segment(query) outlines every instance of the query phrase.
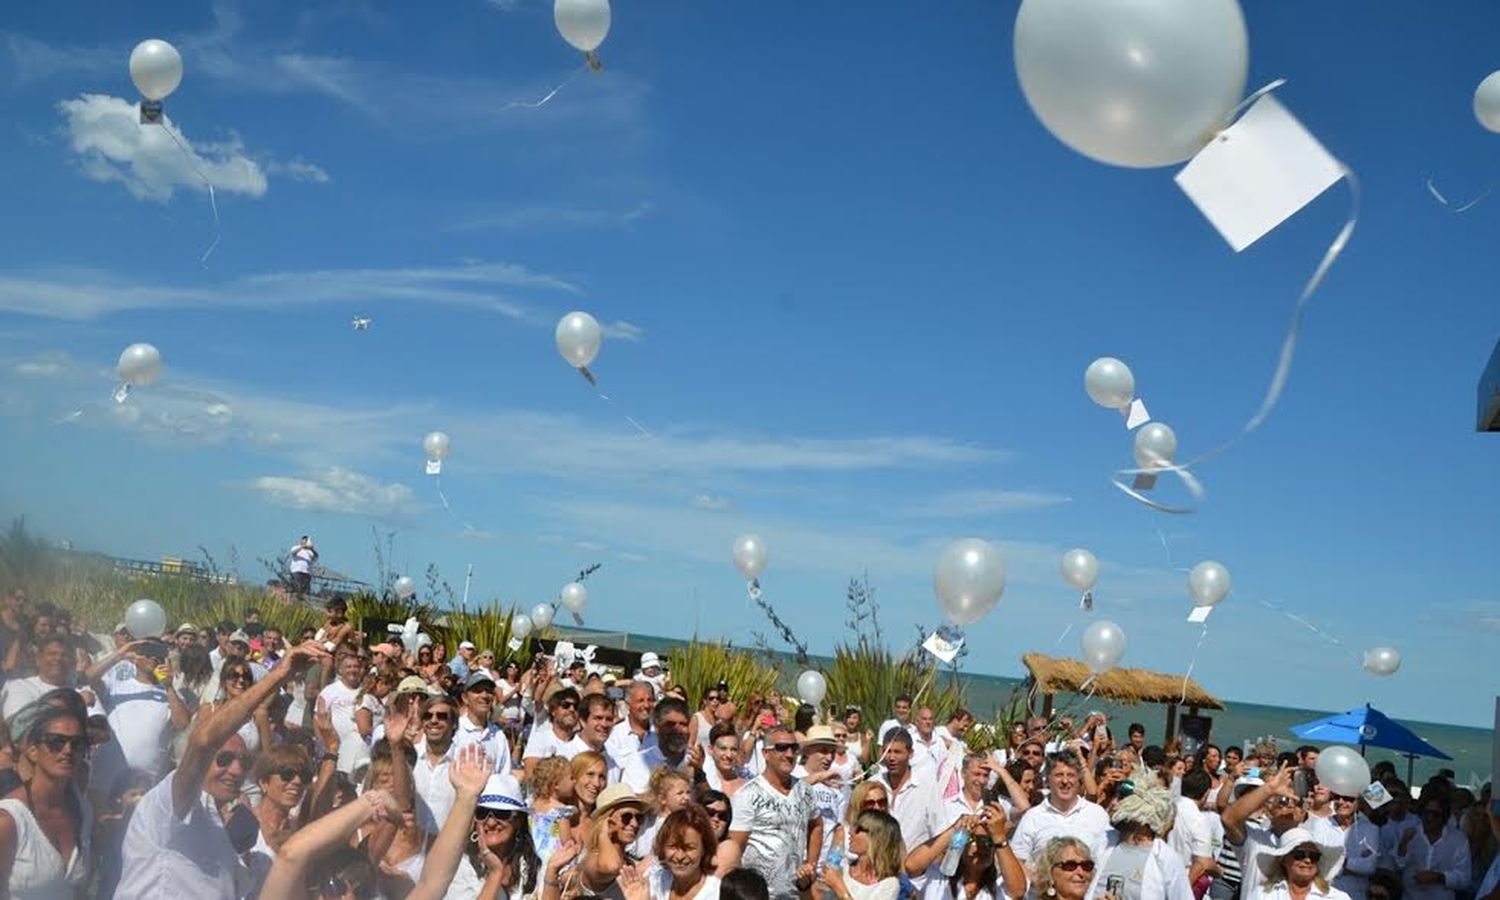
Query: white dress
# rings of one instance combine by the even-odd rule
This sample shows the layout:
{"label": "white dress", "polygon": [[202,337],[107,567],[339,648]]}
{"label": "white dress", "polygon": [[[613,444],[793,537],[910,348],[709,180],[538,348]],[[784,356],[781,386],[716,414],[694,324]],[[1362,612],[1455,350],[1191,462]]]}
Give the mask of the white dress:
{"label": "white dress", "polygon": [[[9,897],[15,900],[71,900],[88,882],[90,857],[87,828],[81,829],[71,858],[66,865],[24,802],[18,799],[0,800],[0,809],[8,813],[16,825],[16,850],[8,887]],[[82,810],[86,822],[92,818],[87,810]]]}

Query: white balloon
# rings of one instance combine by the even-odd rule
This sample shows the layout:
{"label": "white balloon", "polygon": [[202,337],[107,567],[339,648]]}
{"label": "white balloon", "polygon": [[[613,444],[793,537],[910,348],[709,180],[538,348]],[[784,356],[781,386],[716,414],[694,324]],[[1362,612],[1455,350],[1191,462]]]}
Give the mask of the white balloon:
{"label": "white balloon", "polygon": [[157,39],[148,39],[138,44],[133,50],[129,59],[129,69],[131,77],[142,96],[148,100],[159,101],[171,94],[180,85],[183,75],[183,66],[180,54],[170,43]]}
{"label": "white balloon", "polygon": [[1096,673],[1104,672],[1114,667],[1124,655],[1126,648],[1126,638],[1122,629],[1112,621],[1102,620],[1090,625],[1082,635],[1082,645],[1084,660],[1091,670]]}
{"label": "white balloon", "polygon": [[998,549],[986,541],[971,538],[957,541],[949,545],[939,558],[934,575],[934,591],[947,618],[955,626],[964,627],[979,620],[996,606],[1005,587],[1005,572],[1003,560]]}
{"label": "white balloon", "polygon": [[451,438],[443,431],[434,431],[425,436],[423,442],[423,449],[428,459],[432,461],[444,461],[449,456],[451,445]]}
{"label": "white balloon", "polygon": [[517,611],[513,614],[511,622],[511,630],[513,638],[519,638],[523,639],[530,635],[533,629],[532,619],[525,613]]}
{"label": "white balloon", "polygon": [[431,646],[433,643],[431,636],[425,633],[418,633],[416,640],[416,645],[419,650],[422,647]]}
{"label": "white balloon", "polygon": [[599,351],[602,340],[602,331],[596,319],[586,312],[576,311],[569,313],[561,318],[555,330],[555,339],[558,352],[571,365],[576,368],[584,368],[592,363]]}
{"label": "white balloon", "polygon": [[565,40],[575,48],[586,53],[596,50],[606,38],[611,24],[611,10],[608,0],[554,0],[554,18],[557,29]]}
{"label": "white balloon", "polygon": [[157,378],[162,368],[162,359],[158,349],[148,343],[136,343],[127,347],[121,354],[117,363],[117,375],[126,383],[137,386],[149,384]]}
{"label": "white balloon", "polygon": [[1176,435],[1169,426],[1160,422],[1151,422],[1137,430],[1134,440],[1134,455],[1137,465],[1143,469],[1151,469],[1171,465],[1178,447]]}
{"label": "white balloon", "polygon": [[1483,127],[1492,132],[1500,132],[1500,70],[1492,73],[1482,80],[1476,89],[1473,102],[1475,116]]}
{"label": "white balloon", "polygon": [[1065,581],[1080,591],[1086,592],[1092,590],[1098,580],[1099,568],[1097,560],[1093,554],[1086,549],[1076,548],[1065,553],[1061,562],[1060,570]]}
{"label": "white balloon", "polygon": [[763,541],[755,533],[741,536],[735,540],[732,551],[733,563],[748,581],[757,579],[768,563],[768,551]]}
{"label": "white balloon", "polygon": [[1023,0],[1015,22],[1014,57],[1021,88],[1034,113],[1054,136],[1077,151],[1102,162],[1129,167],[1158,167],[1187,160],[1204,146],[1243,97],[1248,68],[1248,42],[1243,15],[1237,0]]}
{"label": "white balloon", "polygon": [[1217,561],[1210,560],[1197,563],[1189,573],[1188,588],[1195,606],[1204,607],[1211,607],[1216,605],[1228,595],[1232,586],[1232,580],[1228,569]]}
{"label": "white balloon", "polygon": [[1091,399],[1096,403],[1107,408],[1122,409],[1130,405],[1134,397],[1135,386],[1133,374],[1125,363],[1112,357],[1102,357],[1092,362],[1085,371],[1085,388]]}
{"label": "white balloon", "polygon": [[562,588],[560,595],[560,602],[563,607],[574,613],[581,613],[587,603],[587,591],[581,583],[571,582]]}
{"label": "white balloon", "polygon": [[826,695],[826,681],[822,673],[815,670],[808,670],[801,673],[797,680],[797,693],[802,701],[815,707],[820,706]]}
{"label": "white balloon", "polygon": [[403,575],[397,578],[394,584],[394,593],[397,598],[401,600],[407,600],[412,598],[416,594],[417,586],[415,580],[408,576]]}
{"label": "white balloon", "polygon": [[166,629],[167,624],[165,611],[156,601],[149,599],[138,599],[130,604],[125,612],[124,621],[132,637],[136,639],[149,639],[161,637]]}
{"label": "white balloon", "polygon": [[1363,667],[1368,673],[1383,677],[1393,675],[1400,667],[1402,660],[1400,652],[1395,647],[1383,646],[1369,649],[1364,652]]}
{"label": "white balloon", "polygon": [[1371,782],[1371,772],[1367,761],[1355,750],[1347,746],[1335,745],[1320,750],[1315,766],[1315,773],[1319,782],[1332,793],[1342,796],[1358,798]]}
{"label": "white balloon", "polygon": [[554,617],[554,609],[552,605],[544,602],[536,605],[531,612],[530,619],[534,629],[539,632],[543,631],[551,625]]}

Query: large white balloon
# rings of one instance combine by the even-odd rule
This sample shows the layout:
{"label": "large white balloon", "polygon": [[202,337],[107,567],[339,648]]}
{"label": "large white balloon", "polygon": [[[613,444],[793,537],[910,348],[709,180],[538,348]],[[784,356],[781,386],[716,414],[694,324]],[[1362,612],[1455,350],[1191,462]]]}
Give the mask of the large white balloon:
{"label": "large white balloon", "polygon": [[1104,672],[1114,667],[1124,655],[1126,648],[1126,638],[1122,629],[1112,621],[1102,620],[1090,625],[1082,635],[1082,645],[1084,660],[1091,670],[1096,673]]}
{"label": "large white balloon", "polygon": [[1363,667],[1368,673],[1383,677],[1393,675],[1400,667],[1402,660],[1400,652],[1395,647],[1383,646],[1369,649],[1364,652]]}
{"label": "large white balloon", "polygon": [[1475,116],[1483,127],[1492,132],[1500,132],[1500,71],[1496,71],[1487,76],[1477,87],[1474,96],[1473,103]]}
{"label": "large white balloon", "polygon": [[1319,754],[1315,767],[1315,773],[1319,782],[1335,795],[1357,798],[1371,784],[1371,772],[1367,761],[1355,750],[1347,746],[1335,745],[1323,749]]}
{"label": "large white balloon", "polygon": [[1005,572],[1003,560],[998,549],[984,540],[971,538],[956,541],[948,546],[940,556],[934,572],[934,591],[947,618],[955,626],[964,627],[979,620],[996,606],[1005,586]]}
{"label": "large white balloon", "polygon": [[428,459],[434,461],[443,461],[449,456],[451,445],[451,438],[443,431],[434,431],[425,436],[423,442],[424,451]]}
{"label": "large white balloon", "polygon": [[127,347],[121,354],[117,363],[117,373],[123,382],[136,386],[149,384],[157,378],[162,368],[162,359],[158,350],[150,343],[136,343]]}
{"label": "large white balloon", "polygon": [[1107,408],[1122,409],[1129,406],[1134,396],[1135,386],[1133,374],[1125,363],[1112,357],[1102,357],[1091,363],[1085,371],[1085,387],[1088,394],[1094,402]]}
{"label": "large white balloon", "polygon": [[555,331],[555,339],[558,352],[571,365],[576,368],[584,368],[592,363],[599,351],[602,340],[602,331],[596,319],[586,312],[575,311],[567,314],[560,319]]}
{"label": "large white balloon", "polygon": [[763,541],[756,534],[746,534],[736,539],[732,549],[732,557],[735,567],[749,580],[757,579],[768,563],[768,551]]}
{"label": "large white balloon", "polygon": [[586,53],[596,50],[606,38],[611,25],[611,10],[608,0],[554,0],[554,18],[557,29],[565,40],[575,48]]}
{"label": "large white balloon", "polygon": [[513,637],[523,639],[530,635],[533,629],[532,619],[525,613],[517,611],[513,614],[511,622],[511,632]]}
{"label": "large white balloon", "polygon": [[124,622],[132,637],[138,639],[158,638],[164,634],[167,624],[165,611],[156,601],[149,599],[138,599],[130,604],[125,612]]}
{"label": "large white balloon", "polygon": [[1137,430],[1134,440],[1134,455],[1137,465],[1143,469],[1152,469],[1171,465],[1178,447],[1176,435],[1171,428],[1160,422],[1151,422]]}
{"label": "large white balloon", "polygon": [[1099,569],[1097,559],[1089,550],[1076,548],[1065,553],[1062,559],[1060,568],[1063,579],[1080,591],[1086,592],[1092,590],[1098,579]]}
{"label": "large white balloon", "polygon": [[1188,588],[1195,606],[1210,607],[1217,605],[1229,594],[1232,584],[1231,576],[1226,567],[1216,561],[1209,560],[1198,563],[1189,573]]}
{"label": "large white balloon", "polygon": [[560,595],[560,604],[572,613],[581,613],[587,602],[587,591],[581,583],[571,582],[562,588]]}
{"label": "large white balloon", "polygon": [[402,575],[396,579],[393,590],[396,597],[401,600],[408,600],[415,596],[417,588],[416,581],[409,576]]}
{"label": "large white balloon", "polygon": [[1021,88],[1033,111],[1052,134],[1077,151],[1102,162],[1129,167],[1157,167],[1185,161],[1203,147],[1243,97],[1248,68],[1248,44],[1244,18],[1237,0],[1023,0],[1015,22],[1014,57]]}
{"label": "large white balloon", "polygon": [[803,702],[816,707],[821,705],[826,695],[826,681],[822,673],[815,670],[808,670],[801,673],[797,680],[797,689],[798,695]]}
{"label": "large white balloon", "polygon": [[530,617],[534,630],[542,632],[552,624],[555,611],[551,604],[543,602],[538,604],[532,609]]}
{"label": "large white balloon", "polygon": [[148,100],[159,101],[171,94],[180,85],[183,75],[183,66],[180,54],[170,43],[157,39],[148,39],[138,44],[133,50],[129,59],[129,71],[133,81],[143,97]]}

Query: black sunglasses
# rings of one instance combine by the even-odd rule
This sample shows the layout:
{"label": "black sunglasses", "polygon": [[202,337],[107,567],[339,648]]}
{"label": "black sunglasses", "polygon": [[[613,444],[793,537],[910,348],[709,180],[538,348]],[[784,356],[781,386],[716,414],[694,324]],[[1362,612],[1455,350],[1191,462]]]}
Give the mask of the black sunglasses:
{"label": "black sunglasses", "polygon": [[577,701],[569,700],[559,702],[557,706],[561,709],[576,709],[577,705]]}
{"label": "black sunglasses", "polygon": [[1086,873],[1090,873],[1094,872],[1096,866],[1093,860],[1085,859],[1087,860],[1070,860],[1060,861],[1054,864],[1054,868],[1059,868],[1067,872],[1073,872],[1080,869]]}
{"label": "black sunglasses", "polygon": [[626,810],[619,813],[618,820],[620,824],[626,826],[640,822],[643,818],[639,812],[630,810]]}
{"label": "black sunglasses", "polygon": [[215,765],[220,768],[228,768],[237,761],[241,763],[242,767],[247,768],[251,765],[251,756],[247,753],[236,753],[232,751],[220,751],[214,758]]}
{"label": "black sunglasses", "polygon": [[720,809],[712,807],[706,807],[706,812],[710,818],[721,820],[726,822],[731,820],[731,812],[727,809]]}
{"label": "black sunglasses", "polygon": [[53,754],[60,754],[65,747],[70,747],[75,756],[87,756],[93,746],[88,736],[74,736],[49,733],[42,735],[38,742]]}
{"label": "black sunglasses", "polygon": [[497,819],[504,822],[508,822],[513,820],[517,813],[512,810],[500,810],[483,807],[477,807],[475,813],[475,818],[478,822],[490,819]]}
{"label": "black sunglasses", "polygon": [[285,767],[270,773],[275,775],[285,782],[290,782],[295,779],[299,778],[305,783],[310,780],[310,773],[304,770],[292,767]]}
{"label": "black sunglasses", "polygon": [[248,670],[238,670],[229,672],[224,675],[224,681],[228,682],[241,681],[249,682],[253,680],[252,673]]}
{"label": "black sunglasses", "polygon": [[422,715],[422,721],[433,720],[443,722],[451,721],[452,716],[447,710],[430,710]]}
{"label": "black sunglasses", "polygon": [[1315,863],[1319,862],[1322,857],[1321,851],[1314,849],[1304,849],[1298,848],[1291,851],[1287,854],[1288,858],[1294,861],[1309,861]]}
{"label": "black sunglasses", "polygon": [[784,753],[796,751],[799,745],[795,742],[779,742],[770,745],[768,749],[780,753]]}

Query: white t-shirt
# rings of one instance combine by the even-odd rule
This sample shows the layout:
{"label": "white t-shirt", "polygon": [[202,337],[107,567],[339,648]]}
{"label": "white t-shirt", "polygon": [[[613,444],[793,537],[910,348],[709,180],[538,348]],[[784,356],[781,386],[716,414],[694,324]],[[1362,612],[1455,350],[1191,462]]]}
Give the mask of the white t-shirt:
{"label": "white t-shirt", "polygon": [[[661,767],[672,765],[662,752],[659,746],[653,746],[647,750],[633,755],[620,762],[619,781],[628,785],[638,794],[644,794],[648,790],[652,773]],[[691,774],[687,753],[674,768],[686,774]]]}
{"label": "white t-shirt", "polygon": [[319,698],[325,706],[331,717],[333,728],[341,740],[359,739],[354,718],[356,706],[355,700],[360,688],[346,686],[342,680],[335,680],[320,691]]}
{"label": "white t-shirt", "polygon": [[291,549],[291,560],[289,564],[289,571],[295,574],[310,574],[312,564],[317,554],[313,548],[303,546],[299,543]]}
{"label": "white t-shirt", "polygon": [[[20,679],[8,680],[0,688],[0,713],[8,722],[21,709],[51,691],[65,686],[53,685],[42,680],[39,675]],[[134,670],[132,665],[132,675]]]}
{"label": "white t-shirt", "polygon": [[[523,760],[531,758],[543,759],[558,756],[570,759],[581,750],[568,747],[577,737],[562,738],[557,735],[551,724],[539,727],[534,727],[523,751]],[[582,749],[587,749],[585,745]]]}
{"label": "white t-shirt", "polygon": [[499,774],[509,773],[513,769],[508,738],[502,728],[498,724],[475,725],[466,714],[460,714],[452,745],[456,750],[470,744],[479,744],[483,746],[487,755],[494,761],[494,771]]}
{"label": "white t-shirt", "polygon": [[1209,823],[1195,800],[1179,797],[1175,802],[1176,811],[1175,820],[1167,844],[1183,861],[1185,866],[1191,868],[1194,857],[1206,857],[1211,859],[1215,857],[1212,834]]}
{"label": "white t-shirt", "polygon": [[239,895],[235,881],[245,882],[249,875],[238,859],[212,800],[200,792],[199,797],[182,819],[176,816],[171,802],[175,771],[144,795],[134,810],[123,843],[123,872],[115,894],[116,900],[205,900],[210,897],[231,900]]}
{"label": "white t-shirt", "polygon": [[[669,870],[659,864],[649,870],[646,877],[651,900],[667,900],[671,896],[672,878]],[[712,874],[703,878],[690,900],[718,900],[720,893],[720,879]]]}
{"label": "white t-shirt", "polygon": [[805,861],[808,840],[807,827],[819,815],[810,786],[803,781],[794,781],[788,793],[783,795],[761,775],[742,788],[731,799],[733,832],[749,832],[741,864],[758,872],[766,879],[771,899],[788,900],[798,896],[794,881],[795,870]]}
{"label": "white t-shirt", "polygon": [[1070,836],[1080,839],[1090,847],[1094,859],[1099,860],[1107,842],[1107,836],[1111,828],[1108,815],[1101,806],[1080,797],[1067,813],[1061,812],[1048,801],[1032,806],[1021,818],[1011,838],[1014,853],[1023,862],[1037,857],[1050,839],[1061,836]]}
{"label": "white t-shirt", "polygon": [[165,760],[167,747],[166,734],[170,724],[171,710],[165,691],[160,687],[134,680],[127,682],[105,682],[106,703],[109,708],[108,721],[127,767],[153,773],[159,772]]}
{"label": "white t-shirt", "polygon": [[414,746],[418,757],[413,770],[413,780],[417,825],[430,834],[436,834],[448,817],[456,796],[449,777],[449,767],[453,757],[453,745],[445,755],[434,763],[428,760],[425,737],[418,739]]}

